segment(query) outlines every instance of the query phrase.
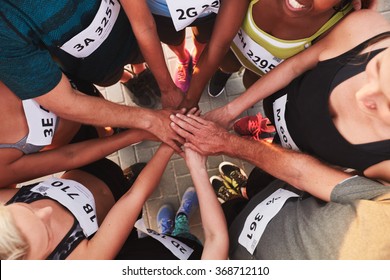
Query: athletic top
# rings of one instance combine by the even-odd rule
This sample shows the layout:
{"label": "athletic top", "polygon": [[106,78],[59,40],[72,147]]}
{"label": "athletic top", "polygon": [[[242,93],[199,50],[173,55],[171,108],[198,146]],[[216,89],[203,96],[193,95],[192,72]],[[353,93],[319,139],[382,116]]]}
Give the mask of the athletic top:
{"label": "athletic top", "polygon": [[53,178],[42,182],[21,187],[19,190],[6,204],[7,205],[14,203],[31,203],[38,200],[45,199],[51,199],[56,201],[69,210],[74,216],[74,223],[69,231],[50,255],[47,259],[52,259],[61,260],[66,259],[69,255],[79,244],[83,240],[92,236],[96,231],[98,227],[95,209],[95,203],[91,192],[81,184],[71,180]]}
{"label": "athletic top", "polygon": [[[273,182],[264,190],[252,198],[233,222],[229,229],[230,248],[229,259],[275,259],[279,260],[286,259],[390,259],[390,225],[389,221],[390,211],[390,187],[386,186],[363,177],[356,176],[339,183],[333,190],[331,194],[331,201],[327,203],[298,191],[280,180]],[[261,222],[270,218],[269,211],[279,201],[281,196],[272,196],[275,192],[296,194],[285,202],[281,203],[282,207],[266,225]],[[266,227],[261,234],[262,225]]]}
{"label": "athletic top", "polygon": [[22,100],[38,97],[52,90],[60,81],[62,72],[71,73],[72,77],[98,84],[103,83],[111,75],[121,69],[127,64],[126,60],[137,45],[132,29],[127,17],[118,0],[60,0],[56,1],[42,0],[0,0],[0,79]]}
{"label": "athletic top", "polygon": [[363,171],[374,164],[390,159],[390,139],[387,140],[355,145],[348,142],[339,132],[333,122],[329,109],[329,99],[333,89],[342,82],[362,72],[369,61],[383,49],[360,55],[357,55],[368,46],[370,39],[338,57],[319,62],[316,67],[308,71],[294,80],[285,88],[277,92],[264,100],[264,107],[266,114],[275,125],[282,145],[287,148],[297,149],[316,156],[332,164],[348,168],[353,168],[359,171]]}
{"label": "athletic top", "polygon": [[265,32],[258,27],[255,22],[252,15],[253,6],[260,0],[252,0],[248,8],[245,18],[239,31],[235,37],[231,46],[233,52],[244,67],[261,76],[263,76],[286,59],[306,49],[312,45],[313,41],[326,32],[352,10],[352,4],[349,4],[340,11],[335,13],[318,31],[308,38],[293,40],[285,40],[277,38]]}
{"label": "athletic top", "polygon": [[25,154],[30,154],[38,152],[46,146],[50,145],[54,136],[57,127],[59,122],[59,118],[57,116],[41,106],[33,99],[22,100],[25,115],[29,131],[28,134],[21,139],[17,142],[12,144],[0,144],[0,149],[5,148],[13,148],[17,149],[21,151]]}
{"label": "athletic top", "polygon": [[190,25],[194,21],[198,18],[209,16],[211,12],[212,13],[218,13],[219,8],[220,4],[220,0],[199,0],[195,1],[191,0],[184,1],[170,0],[147,0],[147,3],[152,14],[158,15],[166,17],[171,18],[174,25],[177,31],[179,31]]}

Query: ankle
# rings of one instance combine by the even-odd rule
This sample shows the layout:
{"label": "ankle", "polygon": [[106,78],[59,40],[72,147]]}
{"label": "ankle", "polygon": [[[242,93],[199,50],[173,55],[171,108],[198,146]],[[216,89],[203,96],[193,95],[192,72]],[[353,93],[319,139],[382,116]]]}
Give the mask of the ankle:
{"label": "ankle", "polygon": [[179,63],[185,65],[185,64],[189,64],[191,57],[191,56],[188,50],[186,48],[185,50],[185,54],[179,57],[178,55],[178,59]]}
{"label": "ankle", "polygon": [[145,70],[147,69],[145,68],[147,68],[145,63],[140,63],[142,64],[135,64],[131,65],[132,70],[135,74],[139,74]]}

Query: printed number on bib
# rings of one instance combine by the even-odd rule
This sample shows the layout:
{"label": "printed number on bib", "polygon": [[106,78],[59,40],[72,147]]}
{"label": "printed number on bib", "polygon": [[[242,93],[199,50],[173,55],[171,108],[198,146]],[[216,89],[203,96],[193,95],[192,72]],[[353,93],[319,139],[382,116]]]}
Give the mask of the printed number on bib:
{"label": "printed number on bib", "polygon": [[88,237],[97,231],[98,227],[95,202],[92,193],[85,187],[76,181],[65,179],[54,178],[43,181],[31,189],[31,191],[51,198],[55,200],[65,207],[74,215],[81,226],[85,235]]}
{"label": "printed number on bib", "polygon": [[79,58],[83,58],[87,57],[100,47],[109,35],[116,21],[120,11],[120,5],[118,0],[102,0],[101,4],[97,13],[91,24],[88,27],[61,46],[61,49],[73,56]]}
{"label": "printed number on bib", "polygon": [[175,27],[176,31],[179,31],[187,27],[201,15],[206,14],[213,13],[211,12],[218,13],[220,5],[220,0],[200,0],[196,1],[190,0],[179,0],[181,1],[173,0],[166,0],[169,11],[171,15],[172,20]]}
{"label": "printed number on bib", "polygon": [[26,143],[27,143],[39,146],[46,146],[51,144],[53,139],[57,121],[57,116],[51,112],[39,105],[36,101],[32,99],[24,100],[23,99],[22,103],[26,118],[29,131]]}
{"label": "printed number on bib", "polygon": [[287,190],[283,189],[279,189],[272,194],[253,209],[246,219],[245,223],[239,237],[238,242],[252,255],[261,237],[264,232],[266,227],[271,219],[278,213],[288,199],[292,197],[299,197],[299,195]]}
{"label": "printed number on bib", "polygon": [[281,141],[282,146],[285,148],[291,149],[296,151],[300,151],[298,147],[293,140],[287,128],[287,126],[285,118],[286,107],[287,101],[287,94],[286,94],[274,101],[273,105],[273,109],[275,126]]}
{"label": "printed number on bib", "polygon": [[283,60],[278,58],[274,56],[268,51],[253,40],[240,28],[233,41],[234,43],[240,50],[247,60],[257,68],[261,70],[263,73],[267,73],[280,64]]}
{"label": "printed number on bib", "polygon": [[182,260],[187,260],[190,256],[194,250],[182,242],[172,237],[162,234],[159,233],[151,229],[146,228],[146,227],[142,218],[135,223],[134,227],[158,241],[162,244],[178,258]]}

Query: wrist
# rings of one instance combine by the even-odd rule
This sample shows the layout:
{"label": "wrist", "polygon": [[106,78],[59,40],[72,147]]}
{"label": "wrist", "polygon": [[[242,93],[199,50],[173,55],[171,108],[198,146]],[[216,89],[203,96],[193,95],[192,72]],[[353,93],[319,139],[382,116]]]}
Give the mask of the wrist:
{"label": "wrist", "polygon": [[139,120],[137,128],[147,131],[150,131],[151,128],[155,119],[155,113],[154,111],[149,109],[143,108],[144,111],[139,113],[142,115],[142,118],[139,118]]}
{"label": "wrist", "polygon": [[207,173],[207,169],[205,165],[199,164],[188,164],[188,168],[190,172],[191,175],[195,175],[200,176],[200,174],[202,174]]}
{"label": "wrist", "polygon": [[233,101],[225,105],[225,113],[229,121],[229,122],[235,119],[239,116],[240,113],[239,110],[236,109],[239,108],[239,104],[234,104],[237,102]]}

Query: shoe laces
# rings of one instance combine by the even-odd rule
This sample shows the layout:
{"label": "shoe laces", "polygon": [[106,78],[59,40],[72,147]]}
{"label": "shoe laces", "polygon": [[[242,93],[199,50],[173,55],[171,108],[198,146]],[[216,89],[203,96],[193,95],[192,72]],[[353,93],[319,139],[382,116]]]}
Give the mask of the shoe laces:
{"label": "shoe laces", "polygon": [[218,194],[219,197],[226,202],[227,201],[231,199],[231,198],[238,197],[239,195],[236,191],[230,188],[228,188],[225,186],[224,186],[219,189]]}
{"label": "shoe laces", "polygon": [[273,129],[268,128],[268,124],[269,120],[268,118],[264,118],[261,114],[262,113],[258,113],[257,115],[256,113],[256,119],[254,120],[249,120],[248,123],[248,129],[252,136],[254,140],[260,140],[260,136],[262,132],[265,132],[270,133]]}
{"label": "shoe laces", "polygon": [[247,180],[247,178],[238,170],[233,170],[229,175],[229,176],[232,180],[232,183],[235,187],[241,184]]}
{"label": "shoe laces", "polygon": [[188,71],[189,63],[179,63],[177,73],[178,81],[183,82],[185,82],[187,78],[187,73]]}
{"label": "shoe laces", "polygon": [[173,220],[171,219],[162,219],[159,225],[160,227],[160,229],[162,233],[166,233],[171,231],[173,227]]}

